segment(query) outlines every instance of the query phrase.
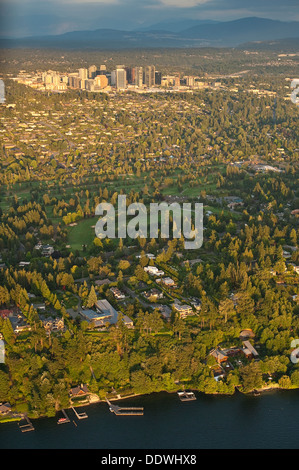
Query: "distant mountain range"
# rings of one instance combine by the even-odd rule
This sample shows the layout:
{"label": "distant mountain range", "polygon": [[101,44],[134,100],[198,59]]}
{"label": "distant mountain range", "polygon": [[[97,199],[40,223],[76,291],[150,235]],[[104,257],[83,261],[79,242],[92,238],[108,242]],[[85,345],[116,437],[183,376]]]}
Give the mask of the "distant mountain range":
{"label": "distant mountain range", "polygon": [[176,20],[162,21],[146,27],[138,28],[133,29],[136,31],[150,31],[154,30],[155,31],[159,30],[162,31],[166,31],[178,33],[187,29],[204,24],[215,24],[220,22],[212,20],[201,20],[187,19],[182,20]]}
{"label": "distant mountain range", "polygon": [[275,41],[288,38],[299,38],[299,22],[286,22],[261,18],[251,17],[232,21],[222,22],[187,20],[172,22],[161,22],[142,30],[130,31],[125,31],[109,29],[100,29],[92,31],[74,31],[58,35],[34,37],[29,37],[18,39],[0,39],[0,46],[11,48],[17,47],[44,48],[79,49],[118,49],[141,48],[198,47],[236,47],[244,43],[253,43],[257,41]]}

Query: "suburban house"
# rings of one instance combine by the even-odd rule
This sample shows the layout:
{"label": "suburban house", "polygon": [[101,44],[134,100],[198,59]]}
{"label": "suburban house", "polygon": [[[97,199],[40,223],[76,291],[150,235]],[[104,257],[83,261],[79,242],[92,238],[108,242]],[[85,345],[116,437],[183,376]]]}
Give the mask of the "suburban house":
{"label": "suburban house", "polygon": [[27,325],[26,318],[20,313],[14,313],[14,314],[10,319],[11,324],[13,328],[15,334],[17,334],[23,331],[31,331],[31,327],[28,323]]}
{"label": "suburban house", "polygon": [[125,299],[125,294],[122,292],[116,287],[111,287],[110,290],[116,299],[119,300]]}
{"label": "suburban house", "polygon": [[6,403],[0,404],[0,416],[1,416],[5,415],[11,411],[11,406],[7,401]]}
{"label": "suburban house", "polygon": [[168,277],[164,277],[166,278],[162,278],[161,282],[167,287],[177,287],[175,282],[172,278]]}
{"label": "suburban house", "polygon": [[[95,327],[100,328],[107,326],[114,325],[116,324],[118,319],[119,313],[115,309],[106,299],[98,300],[95,305],[95,310],[89,309],[82,309],[80,312],[81,316],[86,319],[89,323],[93,323]],[[129,328],[134,328],[133,322],[127,315],[123,315],[123,321],[125,325]]]}
{"label": "suburban house", "polygon": [[187,304],[183,304],[173,303],[172,305],[175,310],[179,313],[180,318],[184,319],[185,318],[188,316],[193,315],[195,315],[191,306]]}
{"label": "suburban house", "polygon": [[248,359],[249,358],[256,358],[258,357],[258,353],[248,340],[244,341],[243,340],[244,349],[243,347],[242,351]]}
{"label": "suburban house", "polygon": [[245,329],[241,331],[239,337],[240,339],[244,339],[245,340],[249,338],[254,338],[255,336],[255,335],[251,329]]}
{"label": "suburban house", "polygon": [[198,311],[201,310],[201,303],[200,299],[196,298],[191,298],[190,301],[191,305]]}
{"label": "suburban house", "polygon": [[11,309],[1,309],[0,312],[0,317],[5,318],[11,317],[14,316],[15,312]]}
{"label": "suburban house", "polygon": [[214,378],[217,382],[223,378],[224,378],[226,374],[225,373],[221,367],[220,367],[216,369],[213,369],[213,374]]}
{"label": "suburban house", "polygon": [[158,276],[162,276],[164,275],[164,271],[160,270],[155,266],[146,266],[145,268],[144,266],[144,271],[149,273],[151,275]]}
{"label": "suburban house", "polygon": [[42,320],[44,328],[48,331],[60,331],[64,329],[64,319],[59,317],[55,318],[49,317],[50,318],[45,318],[41,317]]}
{"label": "suburban house", "polygon": [[79,386],[71,388],[69,394],[71,398],[85,397],[85,396],[89,394],[89,392],[88,388],[86,384],[82,384]]}
{"label": "suburban house", "polygon": [[228,357],[225,352],[217,348],[218,349],[214,349],[208,354],[210,355],[214,357],[215,357],[216,361],[220,364],[223,362],[226,362],[228,359]]}
{"label": "suburban house", "polygon": [[148,291],[144,291],[142,294],[144,297],[148,299],[153,298],[155,300],[163,298],[163,294],[160,290],[153,288]]}
{"label": "suburban house", "polygon": [[[153,260],[156,258],[154,254],[148,253],[144,255],[148,258],[148,259]],[[141,259],[142,255],[136,255],[137,260],[138,259]]]}
{"label": "suburban house", "polygon": [[54,252],[54,248],[50,245],[49,244],[43,245],[40,243],[38,243],[34,248],[41,251],[42,256],[51,256]]}

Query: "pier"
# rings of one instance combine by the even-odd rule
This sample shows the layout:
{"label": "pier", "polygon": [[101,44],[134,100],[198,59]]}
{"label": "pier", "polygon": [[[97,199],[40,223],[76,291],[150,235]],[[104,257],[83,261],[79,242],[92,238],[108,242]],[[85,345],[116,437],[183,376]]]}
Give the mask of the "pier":
{"label": "pier", "polygon": [[88,416],[85,412],[81,413],[78,413],[74,407],[71,407],[73,411],[78,419],[83,419],[88,418]]}
{"label": "pier", "polygon": [[26,424],[22,424],[22,426],[19,422],[19,428],[20,428],[22,432],[34,431],[35,429],[32,424],[27,415],[24,415],[23,421],[24,419],[26,422]]}
{"label": "pier", "polygon": [[58,424],[62,424],[70,422],[70,420],[66,413],[64,409],[61,410],[64,416],[64,417],[59,419],[57,422]]}
{"label": "pier", "polygon": [[121,406],[111,404],[107,398],[106,397],[106,402],[107,402],[109,406],[109,410],[113,413],[118,416],[142,416],[144,413],[144,408],[142,407],[119,407]]}
{"label": "pier", "polygon": [[195,401],[196,399],[196,397],[194,393],[193,392],[181,391],[183,392],[178,392],[178,395],[180,399],[182,402],[189,401]]}

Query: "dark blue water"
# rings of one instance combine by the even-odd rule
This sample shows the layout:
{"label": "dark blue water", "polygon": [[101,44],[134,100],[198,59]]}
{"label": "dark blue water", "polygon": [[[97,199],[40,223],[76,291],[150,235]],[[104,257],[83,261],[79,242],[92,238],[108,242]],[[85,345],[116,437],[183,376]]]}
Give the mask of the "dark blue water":
{"label": "dark blue water", "polygon": [[[257,397],[251,397],[238,394],[231,397],[226,397],[197,395],[197,402],[180,402],[176,394],[161,393],[122,401],[123,406],[144,406],[144,416],[117,416],[111,413],[106,403],[101,403],[82,408],[88,415],[88,419],[78,421],[71,409],[67,411],[72,422],[58,425],[57,418],[46,418],[32,421],[36,431],[22,433],[16,422],[0,425],[0,449],[7,449],[143,449],[295,449],[299,449],[299,390],[294,391],[281,391],[269,392]],[[77,426],[72,423],[76,420]]]}

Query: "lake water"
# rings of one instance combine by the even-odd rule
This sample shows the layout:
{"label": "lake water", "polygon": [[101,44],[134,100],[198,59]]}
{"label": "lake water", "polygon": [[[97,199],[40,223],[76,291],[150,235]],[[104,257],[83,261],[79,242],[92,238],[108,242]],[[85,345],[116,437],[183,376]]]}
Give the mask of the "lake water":
{"label": "lake water", "polygon": [[57,418],[49,418],[32,420],[35,431],[22,433],[16,422],[0,425],[0,449],[7,449],[160,449],[257,449],[261,448],[272,449],[299,449],[299,390],[268,392],[260,396],[244,396],[238,393],[231,397],[197,395],[197,400],[192,402],[181,402],[176,394],[161,393],[129,399],[121,402],[122,406],[144,406],[144,416],[117,416],[111,413],[106,403],[99,403],[80,409],[88,414],[88,419],[78,420],[72,410],[66,410],[71,422],[58,425]]}

